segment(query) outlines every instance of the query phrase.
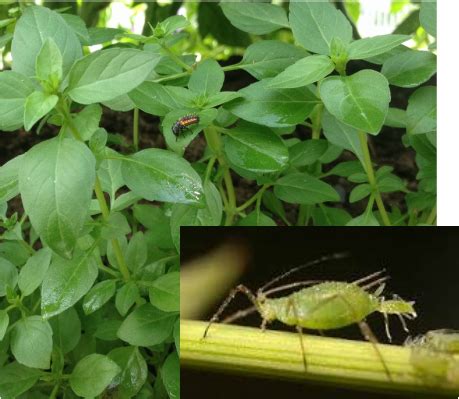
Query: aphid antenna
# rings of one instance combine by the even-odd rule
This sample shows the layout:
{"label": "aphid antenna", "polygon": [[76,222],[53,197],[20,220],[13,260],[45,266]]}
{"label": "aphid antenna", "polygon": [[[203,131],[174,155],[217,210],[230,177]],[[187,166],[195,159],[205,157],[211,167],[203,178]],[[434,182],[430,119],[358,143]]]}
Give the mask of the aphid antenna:
{"label": "aphid antenna", "polygon": [[353,281],[354,284],[358,284],[359,285],[362,283],[372,279],[379,276],[385,272],[387,270],[384,268],[380,270],[364,277],[357,280]]}
{"label": "aphid antenna", "polygon": [[348,258],[351,256],[350,252],[342,252],[336,253],[330,255],[326,255],[296,267],[276,277],[269,281],[264,285],[257,291],[260,294],[264,292],[266,288],[271,286],[281,280],[300,270],[302,270],[328,261]]}
{"label": "aphid antenna", "polygon": [[[376,286],[378,287],[382,285],[390,279],[390,276],[384,276],[365,285],[360,286],[365,290],[368,291],[369,289],[374,287]],[[382,291],[381,289],[381,292],[378,292],[378,290],[376,290],[378,293],[377,297]]]}

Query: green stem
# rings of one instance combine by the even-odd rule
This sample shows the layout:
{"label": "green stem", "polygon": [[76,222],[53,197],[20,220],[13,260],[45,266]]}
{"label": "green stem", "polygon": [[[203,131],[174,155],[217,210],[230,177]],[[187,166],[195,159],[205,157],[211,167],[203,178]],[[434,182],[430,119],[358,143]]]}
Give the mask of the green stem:
{"label": "green stem", "polygon": [[175,62],[181,66],[189,73],[193,72],[193,68],[188,65],[179,57],[171,50],[166,46],[162,44],[160,44],[161,46]]}
{"label": "green stem", "polygon": [[321,130],[321,125],[323,109],[324,107],[322,103],[317,105],[312,116],[311,115],[312,123],[312,139],[318,139],[320,138]]}
{"label": "green stem", "polygon": [[261,189],[242,205],[236,208],[237,211],[240,212],[244,210],[254,203],[256,201],[261,198],[263,194],[271,185],[269,184],[264,184]]}
{"label": "green stem", "polygon": [[382,358],[390,373],[392,381],[388,378],[381,360],[373,345],[367,342],[315,336],[302,334],[308,370],[304,370],[303,359],[298,333],[271,331],[263,332],[259,329],[223,324],[213,324],[206,339],[201,338],[208,323],[195,321],[182,320],[180,324],[181,338],[181,366],[214,371],[231,372],[245,376],[250,375],[305,381],[311,381],[374,391],[431,392],[438,396],[457,394],[457,388],[444,385],[429,386],[416,372],[410,361],[411,349],[407,347],[377,344]]}
{"label": "green stem", "polygon": [[364,168],[366,172],[369,183],[372,188],[374,192],[375,200],[380,213],[382,219],[385,226],[391,226],[390,220],[386,211],[384,205],[377,183],[373,167],[369,150],[368,145],[367,136],[365,132],[359,131],[359,138],[364,158]]}
{"label": "green stem", "polygon": [[426,220],[426,224],[434,224],[436,219],[437,213],[437,208],[438,207],[434,206]]}
{"label": "green stem", "polygon": [[49,399],[55,399],[59,390],[61,381],[57,381],[55,384],[55,385],[49,397]]}
{"label": "green stem", "polygon": [[229,167],[226,167],[225,171],[223,176],[228,196],[228,207],[227,216],[225,222],[225,226],[231,226],[233,222],[236,211],[236,196],[230,172]]}
{"label": "green stem", "polygon": [[204,181],[208,181],[210,178],[214,164],[215,164],[216,158],[214,155],[213,157],[211,157],[208,163],[206,170],[205,177]]}
{"label": "green stem", "polygon": [[133,121],[133,145],[136,152],[139,150],[139,110],[138,108],[134,108]]}

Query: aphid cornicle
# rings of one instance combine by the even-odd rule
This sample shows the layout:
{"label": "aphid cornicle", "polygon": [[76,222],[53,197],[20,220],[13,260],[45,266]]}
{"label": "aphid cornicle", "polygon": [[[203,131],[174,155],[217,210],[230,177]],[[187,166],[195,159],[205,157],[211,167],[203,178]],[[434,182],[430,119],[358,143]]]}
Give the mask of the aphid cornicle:
{"label": "aphid cornicle", "polygon": [[186,130],[189,130],[189,126],[200,123],[199,122],[199,116],[195,114],[189,114],[191,115],[186,115],[182,117],[178,120],[172,125],[172,132],[173,132],[175,136],[179,136],[180,134]]}
{"label": "aphid cornicle", "polygon": [[[244,317],[252,312],[258,312],[262,319],[261,329],[265,329],[267,324],[277,319],[286,325],[295,326],[300,335],[300,341],[305,371],[307,367],[302,334],[302,328],[322,331],[336,329],[354,324],[358,324],[364,337],[372,343],[382,363],[388,378],[391,379],[389,371],[376,344],[378,341],[365,320],[367,316],[377,311],[384,315],[387,337],[391,339],[388,326],[388,314],[395,314],[400,318],[403,328],[408,332],[403,317],[410,319],[416,317],[416,313],[413,307],[414,302],[407,302],[396,296],[390,300],[386,300],[381,294],[389,277],[383,275],[384,269],[352,282],[326,281],[303,281],[289,284],[269,289],[273,284],[293,273],[306,267],[333,259],[338,259],[348,256],[343,254],[333,254],[316,260],[295,268],[275,278],[253,293],[245,285],[240,285],[233,289],[211,319],[204,333],[203,338],[207,336],[211,324],[218,321],[221,314],[238,292],[244,293],[255,306],[239,312],[223,321],[228,322]],[[308,286],[281,298],[267,298],[271,294],[300,286]]]}

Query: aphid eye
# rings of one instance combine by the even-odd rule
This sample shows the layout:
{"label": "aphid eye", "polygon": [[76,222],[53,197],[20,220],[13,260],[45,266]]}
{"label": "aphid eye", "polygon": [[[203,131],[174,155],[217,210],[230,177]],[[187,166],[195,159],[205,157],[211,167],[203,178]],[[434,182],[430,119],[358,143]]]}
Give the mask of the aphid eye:
{"label": "aphid eye", "polygon": [[174,135],[178,136],[183,132],[187,130],[190,130],[189,126],[200,123],[199,122],[199,116],[194,114],[190,114],[182,117],[175,122],[172,126],[172,131]]}

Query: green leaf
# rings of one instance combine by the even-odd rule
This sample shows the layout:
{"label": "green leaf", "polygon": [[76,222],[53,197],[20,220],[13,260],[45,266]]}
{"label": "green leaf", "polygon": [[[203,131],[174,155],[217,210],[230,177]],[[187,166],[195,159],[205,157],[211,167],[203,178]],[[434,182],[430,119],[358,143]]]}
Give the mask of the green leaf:
{"label": "green leaf", "polygon": [[42,92],[36,91],[29,95],[25,101],[24,112],[24,126],[26,131],[30,131],[30,130],[35,123],[51,111],[56,105],[58,101],[58,96],[46,94]]}
{"label": "green leaf", "polygon": [[210,95],[218,93],[222,88],[224,80],[224,73],[218,62],[212,59],[207,59],[198,65],[191,75],[190,79],[188,83],[188,87],[191,91],[199,94]]}
{"label": "green leaf", "polygon": [[277,5],[263,3],[235,2],[220,2],[220,5],[225,15],[235,27],[241,30],[252,34],[259,35],[270,33],[284,27],[289,27],[287,17],[284,9]]}
{"label": "green leaf", "polygon": [[273,40],[263,40],[254,43],[247,47],[242,60],[240,64],[241,68],[245,70],[259,80],[276,76],[285,70],[289,66],[308,55],[308,53],[302,49],[291,44]]}
{"label": "green leaf", "polygon": [[311,205],[328,201],[339,201],[339,196],[336,190],[328,184],[316,178],[304,173],[294,173],[282,177],[275,182],[274,191],[275,195],[280,199],[288,203],[303,204]]}
{"label": "green leaf", "polygon": [[72,306],[89,291],[98,275],[98,271],[97,264],[94,257],[90,251],[85,252],[75,251],[73,258],[69,260],[56,257],[52,262],[48,270],[42,285],[42,293],[41,308],[43,317],[49,318],[62,312]]}
{"label": "green leaf", "polygon": [[0,167],[0,203],[5,203],[19,194],[18,181],[18,173],[20,166],[22,162],[23,155],[19,155],[9,161]]}
{"label": "green leaf", "polygon": [[111,100],[133,90],[144,81],[156,65],[158,59],[154,58],[151,53],[134,49],[122,48],[110,48],[112,49],[98,51],[90,54],[78,61],[72,68],[70,72],[69,85],[67,89],[69,95],[73,100],[82,104],[89,104]]}
{"label": "green leaf", "polygon": [[101,231],[101,237],[107,240],[110,240],[123,237],[131,232],[131,229],[128,222],[126,218],[121,212],[115,212],[111,211],[108,220],[104,221]]}
{"label": "green leaf", "polygon": [[180,276],[179,272],[171,272],[162,276],[155,280],[152,286],[149,290],[149,294],[150,302],[157,308],[166,312],[178,312],[180,308]]}
{"label": "green leaf", "polygon": [[13,38],[13,34],[9,33],[3,34],[5,35],[0,36],[0,49],[6,47],[8,44]]}
{"label": "green leaf", "polygon": [[437,5],[436,0],[422,0],[420,11],[420,15],[419,16],[422,27],[431,35],[435,37],[437,36]]}
{"label": "green leaf", "polygon": [[[124,184],[124,182],[121,171],[122,161],[119,159],[104,159],[100,164],[98,169],[97,174],[101,183],[102,189],[109,194],[112,205],[115,199],[115,195],[119,188],[121,188]],[[108,148],[104,148],[105,156],[111,157],[120,156],[117,152],[107,147]]]}
{"label": "green leaf", "polygon": [[322,79],[328,75],[334,70],[335,66],[331,59],[327,56],[321,55],[313,55],[302,59],[290,66],[284,71],[270,81],[267,87],[272,88],[294,88],[308,85]]}
{"label": "green leaf", "polygon": [[218,190],[212,182],[206,181],[204,184],[204,189],[205,207],[203,208],[191,205],[176,204],[172,209],[170,223],[172,239],[177,250],[180,250],[180,226],[219,226],[221,222],[223,210],[223,206],[221,196]]}
{"label": "green leaf", "polygon": [[238,222],[238,226],[263,226],[267,227],[271,226],[272,227],[277,226],[276,222],[271,218],[261,212],[256,212],[258,211],[254,210],[245,217]]}
{"label": "green leaf", "polygon": [[128,244],[127,249],[125,255],[125,260],[130,270],[134,272],[142,268],[145,264],[147,260],[148,254],[148,249],[143,232],[140,231],[133,234]]}
{"label": "green leaf", "polygon": [[341,122],[328,112],[324,111],[322,118],[322,121],[324,134],[328,141],[331,143],[354,153],[363,165],[364,163],[364,157],[362,148],[359,140],[358,131],[352,127],[348,126]]}
{"label": "green leaf", "polygon": [[174,330],[173,332],[176,349],[178,354],[180,354],[180,321],[178,318],[174,326]]}
{"label": "green leaf", "polygon": [[406,111],[401,109],[395,108],[390,107],[384,123],[385,127],[386,126],[397,128],[406,128],[407,120]]}
{"label": "green leaf", "polygon": [[0,341],[2,341],[4,337],[9,324],[9,317],[8,313],[5,309],[1,309],[3,310],[0,310]]}
{"label": "green leaf", "polygon": [[120,315],[124,317],[137,300],[139,296],[139,290],[135,282],[129,281],[118,290],[115,299],[115,304],[116,308],[120,314]]}
{"label": "green leaf", "polygon": [[210,108],[217,107],[217,106],[231,101],[241,96],[240,93],[229,91],[231,92],[220,92],[212,95],[208,97],[207,101],[204,103],[205,108]]}
{"label": "green leaf", "polygon": [[436,56],[428,51],[420,51],[410,50],[394,56],[385,61],[380,72],[385,75],[390,83],[396,86],[408,88],[417,86],[429,80],[436,72]]}
{"label": "green leaf", "polygon": [[240,168],[256,173],[271,173],[280,171],[287,166],[288,158],[288,150],[280,137],[271,130],[263,126],[242,122],[236,127],[226,131],[226,136],[224,142],[224,150],[230,163]]}
{"label": "green leaf", "polygon": [[141,151],[123,159],[122,170],[123,179],[128,187],[135,193],[150,201],[161,201],[179,203],[196,203],[200,202],[202,194],[202,185],[200,177],[192,168],[188,162],[173,152],[160,149],[154,149],[152,148]]}
{"label": "green leaf", "polygon": [[59,347],[64,355],[73,350],[77,345],[81,337],[81,323],[77,312],[74,307],[70,307],[65,311],[50,319],[49,321],[53,330],[53,343]]}
{"label": "green leaf", "polygon": [[297,124],[303,122],[319,101],[309,88],[305,87],[290,89],[271,89],[266,86],[270,80],[266,79],[262,81],[254,83],[238,91],[243,95],[243,99],[237,100],[226,105],[225,108],[241,118],[254,123],[271,127],[285,127]]}
{"label": "green leaf", "polygon": [[263,193],[262,202],[265,207],[273,214],[278,216],[288,225],[288,221],[286,213],[283,205],[281,201],[276,197],[272,191],[266,191]]}
{"label": "green leaf", "polygon": [[134,217],[144,226],[150,229],[148,236],[150,245],[152,244],[161,248],[169,249],[174,247],[171,237],[170,224],[170,218],[165,214],[164,210],[157,206],[142,204],[135,204],[133,208]]}
{"label": "green leaf", "polygon": [[85,24],[84,20],[77,15],[67,14],[61,14],[61,15],[69,26],[70,26],[79,39],[81,44],[86,45],[86,44],[90,39],[88,30]]}
{"label": "green leaf", "polygon": [[63,59],[59,48],[54,40],[50,37],[48,37],[43,44],[37,56],[35,66],[36,74],[36,78],[41,81],[50,83],[52,88],[57,89],[62,78],[63,74]]}
{"label": "green leaf", "polygon": [[290,160],[290,164],[295,167],[300,167],[313,164],[315,162],[325,153],[328,147],[328,144],[326,140],[320,140],[306,140],[298,143],[289,148]]}
{"label": "green leaf", "polygon": [[387,114],[391,97],[388,83],[385,77],[381,74],[372,70],[363,70],[347,77],[329,77],[323,80],[319,87],[321,97],[328,111],[339,120],[344,123],[362,131],[373,134],[379,133]]}
{"label": "green leaf", "polygon": [[410,39],[410,36],[404,35],[397,35],[394,34],[390,35],[384,35],[361,39],[353,42],[349,45],[348,52],[348,58],[352,60],[370,58],[384,53],[396,47],[406,41]]}
{"label": "green leaf", "polygon": [[0,130],[7,131],[13,131],[23,126],[24,120],[24,106],[26,99],[35,89],[31,81],[25,76],[16,72],[10,71],[0,72]]}
{"label": "green leaf", "polygon": [[85,296],[83,302],[83,309],[85,314],[88,315],[94,312],[99,309],[110,300],[111,297],[115,294],[116,288],[116,280],[105,280],[94,285],[90,290]]}
{"label": "green leaf", "polygon": [[252,42],[248,34],[237,29],[232,25],[224,15],[221,8],[218,3],[204,2],[199,2],[198,11],[198,29],[201,36],[203,38],[210,34],[219,42],[217,43],[233,46],[246,47]]}
{"label": "green leaf", "polygon": [[36,368],[46,369],[50,367],[50,362],[53,342],[52,337],[53,332],[48,322],[39,316],[31,316],[17,321],[12,331],[11,340],[11,350],[17,361],[22,364],[29,367]]}
{"label": "green leaf", "polygon": [[19,186],[24,207],[35,230],[49,247],[62,256],[69,258],[79,236],[89,212],[89,208],[95,179],[95,160],[93,154],[84,144],[73,139],[66,139],[61,136],[39,143],[26,153],[19,174]]}
{"label": "green leaf", "polygon": [[77,363],[70,376],[69,380],[72,390],[78,395],[84,397],[94,397],[102,393],[115,377],[121,372],[121,368],[112,360],[106,356],[99,354],[91,354],[86,356]]}
{"label": "green leaf", "polygon": [[361,184],[353,188],[353,189],[350,194],[349,198],[349,202],[352,203],[356,202],[364,198],[365,198],[371,194],[372,190],[371,186],[369,184],[365,183],[366,184]]}
{"label": "green leaf", "polygon": [[75,117],[74,115],[73,121],[80,136],[84,141],[88,141],[96,131],[98,129],[102,114],[102,107],[98,104],[92,104],[84,108]]}
{"label": "green leaf", "polygon": [[7,292],[7,287],[14,288],[18,280],[18,275],[17,268],[8,260],[0,256],[0,297],[5,296]]}
{"label": "green leaf", "polygon": [[404,183],[402,179],[392,174],[387,174],[389,175],[377,179],[378,187],[380,192],[384,193],[389,192],[394,192],[398,191],[407,192],[407,190]]}
{"label": "green leaf", "polygon": [[26,367],[16,362],[12,362],[0,368],[0,397],[7,399],[19,397],[23,393],[27,391],[35,385],[35,384],[42,375],[42,371],[35,369]]}
{"label": "green leaf", "polygon": [[34,6],[24,8],[24,12],[17,22],[14,33],[12,44],[13,71],[18,72],[30,77],[35,76],[35,71],[36,59],[45,41],[49,38],[53,39],[59,49],[62,56],[64,77],[74,62],[82,56],[82,51],[80,43],[76,35],[59,13],[53,11],[46,7]]}
{"label": "green leaf", "polygon": [[421,134],[436,131],[437,96],[436,87],[432,86],[426,86],[418,89],[410,96],[406,113],[407,121],[407,130],[408,134]]}
{"label": "green leaf", "polygon": [[18,284],[23,296],[29,296],[34,290],[40,286],[44,278],[50,264],[52,252],[49,248],[44,248],[34,253],[22,268],[19,274]]}
{"label": "green leaf", "polygon": [[328,2],[291,2],[289,20],[295,40],[307,50],[316,53],[327,55],[330,53],[330,45],[333,38],[337,37],[345,44],[349,43],[352,38],[352,26],[345,16],[332,5]]}
{"label": "green leaf", "polygon": [[173,399],[180,398],[180,364],[179,359],[176,352],[172,352],[166,359],[161,369],[161,375],[164,386],[169,396],[169,398]]}
{"label": "green leaf", "polygon": [[370,211],[371,212],[366,212],[363,214],[354,218],[347,223],[346,226],[380,226],[379,222],[378,221],[372,212]]}
{"label": "green leaf", "polygon": [[157,83],[146,81],[129,93],[130,98],[138,108],[147,113],[159,116],[163,116],[172,110],[191,107],[196,95],[195,93],[182,87],[166,86]]}
{"label": "green leaf", "polygon": [[118,332],[118,337],[129,344],[136,346],[148,346],[157,345],[162,343],[169,338],[172,333],[174,323],[177,317],[176,313],[167,313],[159,310],[147,303],[135,309],[123,322]]}
{"label": "green leaf", "polygon": [[327,207],[323,205],[319,207],[315,207],[313,211],[312,217],[314,222],[314,226],[345,226],[351,219],[351,215],[343,209],[331,207]]}
{"label": "green leaf", "polygon": [[147,363],[137,347],[124,347],[116,348],[108,353],[108,357],[115,362],[120,367],[121,371],[112,381],[112,385],[116,386],[118,390],[118,395],[123,398],[130,398],[135,396],[141,389],[147,379],[148,373]]}

